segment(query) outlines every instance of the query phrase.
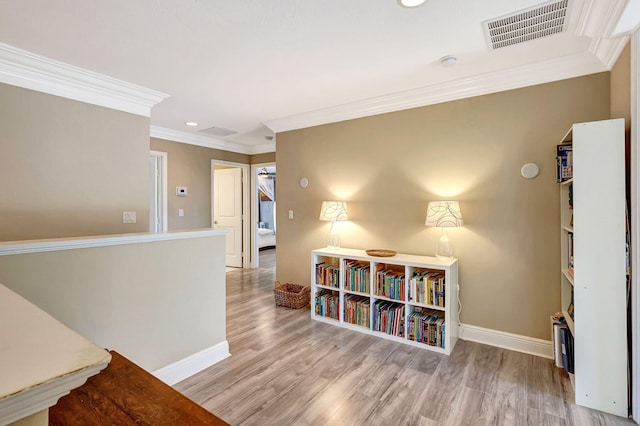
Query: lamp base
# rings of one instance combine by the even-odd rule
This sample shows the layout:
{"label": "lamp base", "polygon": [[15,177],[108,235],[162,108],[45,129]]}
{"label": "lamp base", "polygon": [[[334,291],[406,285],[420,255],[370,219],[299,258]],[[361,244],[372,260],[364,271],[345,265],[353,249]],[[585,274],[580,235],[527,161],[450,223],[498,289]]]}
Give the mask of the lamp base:
{"label": "lamp base", "polygon": [[330,248],[334,249],[336,248],[340,248],[340,239],[338,234],[336,233],[329,233],[327,236],[327,247]]}
{"label": "lamp base", "polygon": [[332,220],[329,234],[327,236],[327,247],[333,249],[340,248],[340,240],[339,235],[337,229],[336,222]]}
{"label": "lamp base", "polygon": [[450,260],[454,258],[454,249],[453,245],[450,241],[447,234],[445,229],[442,227],[442,233],[435,247],[435,252],[436,258],[443,260]]}

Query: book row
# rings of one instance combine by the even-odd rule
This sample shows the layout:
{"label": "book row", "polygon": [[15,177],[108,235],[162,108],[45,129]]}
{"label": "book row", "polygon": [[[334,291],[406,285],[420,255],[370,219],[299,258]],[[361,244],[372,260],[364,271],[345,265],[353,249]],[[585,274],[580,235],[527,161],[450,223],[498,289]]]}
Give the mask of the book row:
{"label": "book row", "polygon": [[418,308],[410,313],[408,318],[407,339],[424,343],[428,345],[444,348],[445,340],[445,325],[444,312],[440,311]]}
{"label": "book row", "polygon": [[339,316],[340,308],[339,295],[329,291],[324,290],[319,292],[315,296],[315,309],[316,315],[326,317],[332,318],[338,320]]}
{"label": "book row", "polygon": [[370,298],[356,295],[345,295],[345,316],[344,321],[348,323],[362,326],[370,329]]}
{"label": "book row", "polygon": [[570,329],[566,323],[565,318],[562,316],[557,314],[552,317],[554,345],[554,358],[556,366],[562,368],[569,373],[574,374],[574,339]]}
{"label": "book row", "polygon": [[405,281],[406,283],[404,272],[386,268],[385,264],[380,264],[377,269],[376,276],[376,280],[375,295],[383,296],[395,300],[404,300],[405,294]]}
{"label": "book row", "polygon": [[332,265],[325,262],[316,264],[316,284],[338,288],[339,286],[339,275],[340,267]]}
{"label": "book row", "polygon": [[[427,269],[416,269],[408,285],[403,271],[379,263],[376,268],[373,294],[394,300],[411,302],[436,306],[444,308],[446,291],[445,278],[443,271]],[[369,294],[371,283],[371,263],[363,261],[344,259],[344,290]],[[340,288],[340,267],[326,262],[320,262],[315,265],[316,275],[316,284],[329,287]]]}
{"label": "book row", "polygon": [[563,182],[568,180],[573,177],[573,162],[572,143],[564,143],[556,146],[556,156],[557,166],[556,173],[558,182]]}
{"label": "book row", "polygon": [[370,277],[370,266],[369,262],[364,262],[346,259],[345,262],[345,289],[347,290],[356,291],[364,293],[369,293]]}
{"label": "book row", "polygon": [[404,337],[405,319],[405,306],[401,304],[381,300],[377,300],[374,304],[373,330],[382,332],[399,337]]}
{"label": "book row", "polygon": [[445,307],[445,279],[444,275],[441,271],[425,270],[420,270],[415,272],[413,277],[410,281],[409,289],[409,301],[425,304],[436,305],[434,306]]}

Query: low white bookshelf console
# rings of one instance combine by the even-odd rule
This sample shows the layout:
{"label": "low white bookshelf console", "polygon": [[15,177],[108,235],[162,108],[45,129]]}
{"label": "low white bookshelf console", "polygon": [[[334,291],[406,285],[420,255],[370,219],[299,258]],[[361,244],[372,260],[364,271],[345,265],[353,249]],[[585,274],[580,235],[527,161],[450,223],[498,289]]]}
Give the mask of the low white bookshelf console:
{"label": "low white bookshelf console", "polygon": [[370,256],[363,250],[340,248],[324,248],[311,251],[311,268],[312,298],[311,318],[315,320],[449,355],[455,346],[458,336],[458,263],[456,259],[441,260],[435,257],[401,254],[389,257]]}

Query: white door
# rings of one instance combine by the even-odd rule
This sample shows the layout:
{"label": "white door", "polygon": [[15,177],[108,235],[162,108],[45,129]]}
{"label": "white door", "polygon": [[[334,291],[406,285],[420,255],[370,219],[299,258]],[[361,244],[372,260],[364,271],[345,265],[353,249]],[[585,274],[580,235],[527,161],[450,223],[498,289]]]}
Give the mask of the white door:
{"label": "white door", "polygon": [[213,227],[217,229],[231,229],[226,238],[226,265],[233,267],[242,267],[242,168],[222,168],[220,169],[214,169],[214,221]]}

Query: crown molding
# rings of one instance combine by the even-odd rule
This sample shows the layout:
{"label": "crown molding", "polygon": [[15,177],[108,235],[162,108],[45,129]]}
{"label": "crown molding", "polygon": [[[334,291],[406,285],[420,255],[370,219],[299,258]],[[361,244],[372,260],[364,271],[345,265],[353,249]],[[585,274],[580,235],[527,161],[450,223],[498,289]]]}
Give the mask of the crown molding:
{"label": "crown molding", "polygon": [[223,140],[208,136],[190,133],[152,125],[150,128],[150,136],[156,138],[215,149],[250,155],[275,151],[275,143],[264,144],[253,146],[249,146]]}
{"label": "crown molding", "polygon": [[615,29],[617,24],[624,12],[628,0],[609,0],[605,1],[599,0],[585,0],[576,28],[576,35],[581,36],[589,36],[597,39],[611,37]]}
{"label": "crown molding", "polygon": [[626,46],[630,38],[629,36],[622,36],[611,39],[606,39],[602,38],[598,39],[593,39],[589,49],[589,51],[595,55],[604,65],[609,70],[611,70],[625,46]]}
{"label": "crown molding", "polygon": [[163,100],[169,97],[169,95],[67,64],[14,47],[4,43],[0,43],[0,83],[3,83],[83,102],[143,116],[150,117],[152,107]]}
{"label": "crown molding", "polygon": [[319,125],[430,105],[509,90],[601,72],[608,71],[608,67],[589,51],[553,59],[469,77],[359,101],[264,122],[266,126],[276,133]]}

